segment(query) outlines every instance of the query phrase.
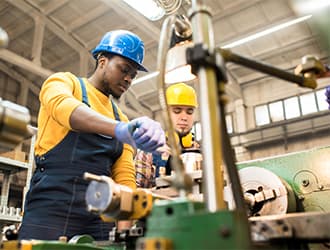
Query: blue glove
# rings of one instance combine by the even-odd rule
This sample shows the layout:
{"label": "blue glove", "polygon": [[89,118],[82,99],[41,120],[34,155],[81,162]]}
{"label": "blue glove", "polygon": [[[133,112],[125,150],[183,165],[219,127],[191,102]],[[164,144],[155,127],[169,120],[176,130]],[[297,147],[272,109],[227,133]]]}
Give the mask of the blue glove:
{"label": "blue glove", "polygon": [[326,94],[327,99],[326,99],[329,105],[328,108],[330,111],[330,87],[329,85],[326,89],[325,96]]}
{"label": "blue glove", "polygon": [[123,122],[118,123],[115,128],[115,137],[123,143],[126,143],[147,152],[153,152],[159,147],[163,146],[165,143],[165,134],[159,123],[147,117],[140,117],[142,118],[137,118],[127,123]]}

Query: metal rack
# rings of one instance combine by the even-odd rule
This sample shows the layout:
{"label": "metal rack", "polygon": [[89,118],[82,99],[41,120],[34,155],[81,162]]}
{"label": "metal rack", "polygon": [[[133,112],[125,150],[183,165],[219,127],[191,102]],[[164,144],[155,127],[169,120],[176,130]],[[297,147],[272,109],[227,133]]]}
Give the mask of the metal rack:
{"label": "metal rack", "polygon": [[[0,170],[3,175],[3,180],[1,189],[0,206],[0,224],[17,223],[21,221],[22,217],[22,211],[25,201],[25,195],[29,188],[30,184],[30,180],[32,175],[34,160],[34,150],[35,136],[32,136],[30,144],[29,157],[27,162],[24,162],[5,157],[0,157]],[[22,171],[26,171],[26,178],[25,185],[23,190],[23,194],[21,207],[8,207],[9,195],[11,180],[12,175]]]}

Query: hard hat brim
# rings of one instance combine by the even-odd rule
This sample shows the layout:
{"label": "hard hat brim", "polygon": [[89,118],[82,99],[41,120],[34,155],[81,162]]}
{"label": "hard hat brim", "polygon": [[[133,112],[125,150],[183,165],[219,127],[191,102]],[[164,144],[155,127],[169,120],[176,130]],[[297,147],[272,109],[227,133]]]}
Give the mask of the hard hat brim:
{"label": "hard hat brim", "polygon": [[109,52],[105,50],[95,50],[95,49],[91,52],[92,54],[94,59],[97,60],[97,55],[100,53],[105,52],[111,54],[117,55],[122,57],[132,62],[137,65],[137,69],[140,71],[148,72],[148,69],[141,64],[136,61],[132,60],[131,58],[127,57],[126,56],[119,53],[113,52]]}

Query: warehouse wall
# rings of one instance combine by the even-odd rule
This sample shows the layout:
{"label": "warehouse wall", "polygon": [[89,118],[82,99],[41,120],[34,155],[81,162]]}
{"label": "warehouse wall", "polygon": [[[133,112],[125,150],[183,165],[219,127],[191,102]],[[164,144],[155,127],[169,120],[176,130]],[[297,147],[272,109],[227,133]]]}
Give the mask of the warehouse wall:
{"label": "warehouse wall", "polygon": [[[258,105],[264,104],[294,96],[298,96],[304,93],[311,92],[314,90],[298,87],[297,85],[271,78],[266,78],[259,81],[242,86],[242,99],[231,103],[227,108],[227,112],[232,114],[233,118],[234,133],[232,135],[232,143],[235,149],[236,155],[239,161],[249,160],[259,158],[299,151],[322,146],[330,145],[330,113],[327,109],[317,113],[306,115],[293,119],[289,119],[284,121],[271,123],[263,126],[257,126],[256,124],[254,107]],[[318,80],[317,89],[323,89],[330,84],[330,78],[322,78]],[[326,98],[324,95],[324,103],[326,104]],[[245,115],[238,115],[243,113]],[[257,142],[250,142],[253,140]]]}

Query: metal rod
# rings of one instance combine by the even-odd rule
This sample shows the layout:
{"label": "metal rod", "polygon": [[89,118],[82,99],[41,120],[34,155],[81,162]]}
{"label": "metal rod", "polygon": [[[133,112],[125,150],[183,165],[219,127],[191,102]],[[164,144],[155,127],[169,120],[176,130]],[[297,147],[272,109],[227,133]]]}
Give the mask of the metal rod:
{"label": "metal rod", "polygon": [[[203,138],[202,142],[203,156],[203,174],[204,196],[204,200],[206,204],[206,208],[211,212],[215,212],[222,209],[226,208],[223,195],[224,182],[223,177],[223,160],[221,146],[222,135],[220,129],[220,124],[217,89],[217,85],[216,72],[210,67],[201,65],[198,71],[199,85],[200,120],[203,121],[202,126],[202,134]],[[208,9],[198,3],[200,1],[194,0],[192,3],[192,8],[189,17],[191,21],[193,33],[193,42],[196,44],[203,43],[211,52],[214,48],[214,36],[212,26],[211,14]]]}
{"label": "metal rod", "polygon": [[233,197],[235,202],[236,210],[238,210],[242,212],[242,216],[247,213],[246,212],[246,206],[242,189],[242,186],[239,177],[238,171],[235,162],[236,162],[236,158],[232,146],[231,148],[231,144],[229,136],[227,133],[227,128],[225,120],[225,115],[224,104],[220,104],[221,131],[223,136],[222,145],[224,160],[229,178],[231,182],[231,188],[233,193]]}
{"label": "metal rod", "polygon": [[176,199],[165,195],[163,195],[157,194],[152,191],[154,190],[151,190],[153,199],[169,200],[174,200]]}
{"label": "metal rod", "polygon": [[316,83],[315,79],[310,78],[306,78],[302,76],[296,75],[292,73],[284,71],[284,70],[265,63],[261,62],[236,54],[229,50],[226,49],[216,48],[227,62],[232,62],[258,71],[290,82],[296,83],[301,86],[306,87],[314,88],[317,86]]}

